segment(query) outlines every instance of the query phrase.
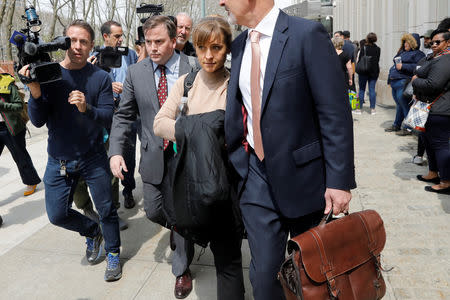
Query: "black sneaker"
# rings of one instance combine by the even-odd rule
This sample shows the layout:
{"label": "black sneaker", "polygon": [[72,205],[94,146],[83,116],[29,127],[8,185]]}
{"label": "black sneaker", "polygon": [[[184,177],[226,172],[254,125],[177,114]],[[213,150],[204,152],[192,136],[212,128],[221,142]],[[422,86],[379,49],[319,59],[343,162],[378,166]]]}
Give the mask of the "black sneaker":
{"label": "black sneaker", "polygon": [[3,223],[3,219],[1,217],[0,215],[0,228]]}
{"label": "black sneaker", "polygon": [[130,209],[134,207],[135,205],[135,201],[133,196],[131,192],[130,194],[124,194],[124,206],[126,209]]}
{"label": "black sneaker", "polygon": [[107,262],[107,266],[105,271],[104,280],[108,282],[119,280],[122,276],[122,268],[120,262],[120,258],[118,253],[108,253],[108,254],[106,258]]}
{"label": "black sneaker", "polygon": [[385,132],[395,132],[400,131],[400,128],[396,126],[393,125],[385,129]]}
{"label": "black sneaker", "polygon": [[101,232],[99,232],[99,234],[93,238],[86,237],[86,246],[87,244],[86,253],[86,258],[89,264],[94,264],[98,262],[98,260],[102,253],[102,249],[101,245],[103,240],[103,237]]}

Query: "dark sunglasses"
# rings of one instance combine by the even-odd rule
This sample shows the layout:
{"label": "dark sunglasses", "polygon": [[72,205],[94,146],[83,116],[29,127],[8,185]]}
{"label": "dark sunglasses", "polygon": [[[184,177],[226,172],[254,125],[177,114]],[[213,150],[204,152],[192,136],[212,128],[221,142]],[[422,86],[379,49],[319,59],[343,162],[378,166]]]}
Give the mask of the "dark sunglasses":
{"label": "dark sunglasses", "polygon": [[444,40],[434,40],[436,41],[431,41],[430,44],[431,46],[435,44],[438,46],[439,46],[441,42],[444,42]]}

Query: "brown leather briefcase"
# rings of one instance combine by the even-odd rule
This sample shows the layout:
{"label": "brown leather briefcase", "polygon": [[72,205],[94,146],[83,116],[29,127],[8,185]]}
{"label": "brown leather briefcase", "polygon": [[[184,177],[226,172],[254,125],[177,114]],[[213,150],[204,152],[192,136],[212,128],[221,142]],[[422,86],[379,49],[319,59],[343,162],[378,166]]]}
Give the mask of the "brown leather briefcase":
{"label": "brown leather briefcase", "polygon": [[317,300],[328,299],[351,300],[371,300],[380,299],[384,296],[386,289],[385,283],[381,273],[380,254],[385,245],[386,235],[382,219],[375,210],[360,211],[326,223],[326,218],[317,226],[291,239],[288,243],[288,251],[289,255],[281,267],[278,277],[281,282],[287,300]]}

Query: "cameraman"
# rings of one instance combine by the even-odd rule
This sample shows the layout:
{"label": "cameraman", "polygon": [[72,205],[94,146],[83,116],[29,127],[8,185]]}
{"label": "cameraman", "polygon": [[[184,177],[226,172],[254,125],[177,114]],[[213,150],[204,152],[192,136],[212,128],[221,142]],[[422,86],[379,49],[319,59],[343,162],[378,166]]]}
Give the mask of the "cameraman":
{"label": "cameraman", "polygon": [[[28,108],[31,122],[37,127],[48,126],[48,161],[44,177],[46,209],[50,222],[55,225],[78,233],[86,238],[86,259],[91,264],[98,263],[102,250],[101,246],[104,235],[107,264],[104,278],[107,282],[121,279],[122,273],[119,256],[120,240],[117,211],[112,202],[109,167],[103,140],[102,130],[111,126],[114,107],[111,86],[111,80],[106,72],[88,63],[87,59],[94,44],[94,31],[89,24],[81,20],[75,20],[67,28],[65,33],[71,40],[71,46],[66,52],[64,60],[60,64],[62,79],[58,81],[41,85],[37,82],[28,83],[31,95]],[[84,178],[91,192],[94,203],[100,215],[100,225],[71,208],[73,191],[80,176]],[[29,65],[25,65],[18,73],[23,76],[30,77]]]}

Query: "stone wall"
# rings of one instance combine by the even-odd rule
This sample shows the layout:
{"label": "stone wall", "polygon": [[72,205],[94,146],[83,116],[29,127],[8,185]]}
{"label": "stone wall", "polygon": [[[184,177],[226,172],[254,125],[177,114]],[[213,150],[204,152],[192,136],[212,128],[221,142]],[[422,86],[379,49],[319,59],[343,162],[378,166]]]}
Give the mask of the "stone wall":
{"label": "stone wall", "polygon": [[427,30],[436,28],[438,23],[446,17],[450,16],[450,0],[336,0],[333,13],[334,17],[333,30],[349,30],[351,33],[351,40],[360,40],[366,37],[367,33],[374,32],[378,35],[378,45],[381,49],[380,67],[381,71],[379,81],[377,84],[378,103],[386,105],[394,105],[390,88],[386,83],[387,73],[392,64],[392,60],[400,45],[400,39],[402,34],[406,32],[424,34]]}

